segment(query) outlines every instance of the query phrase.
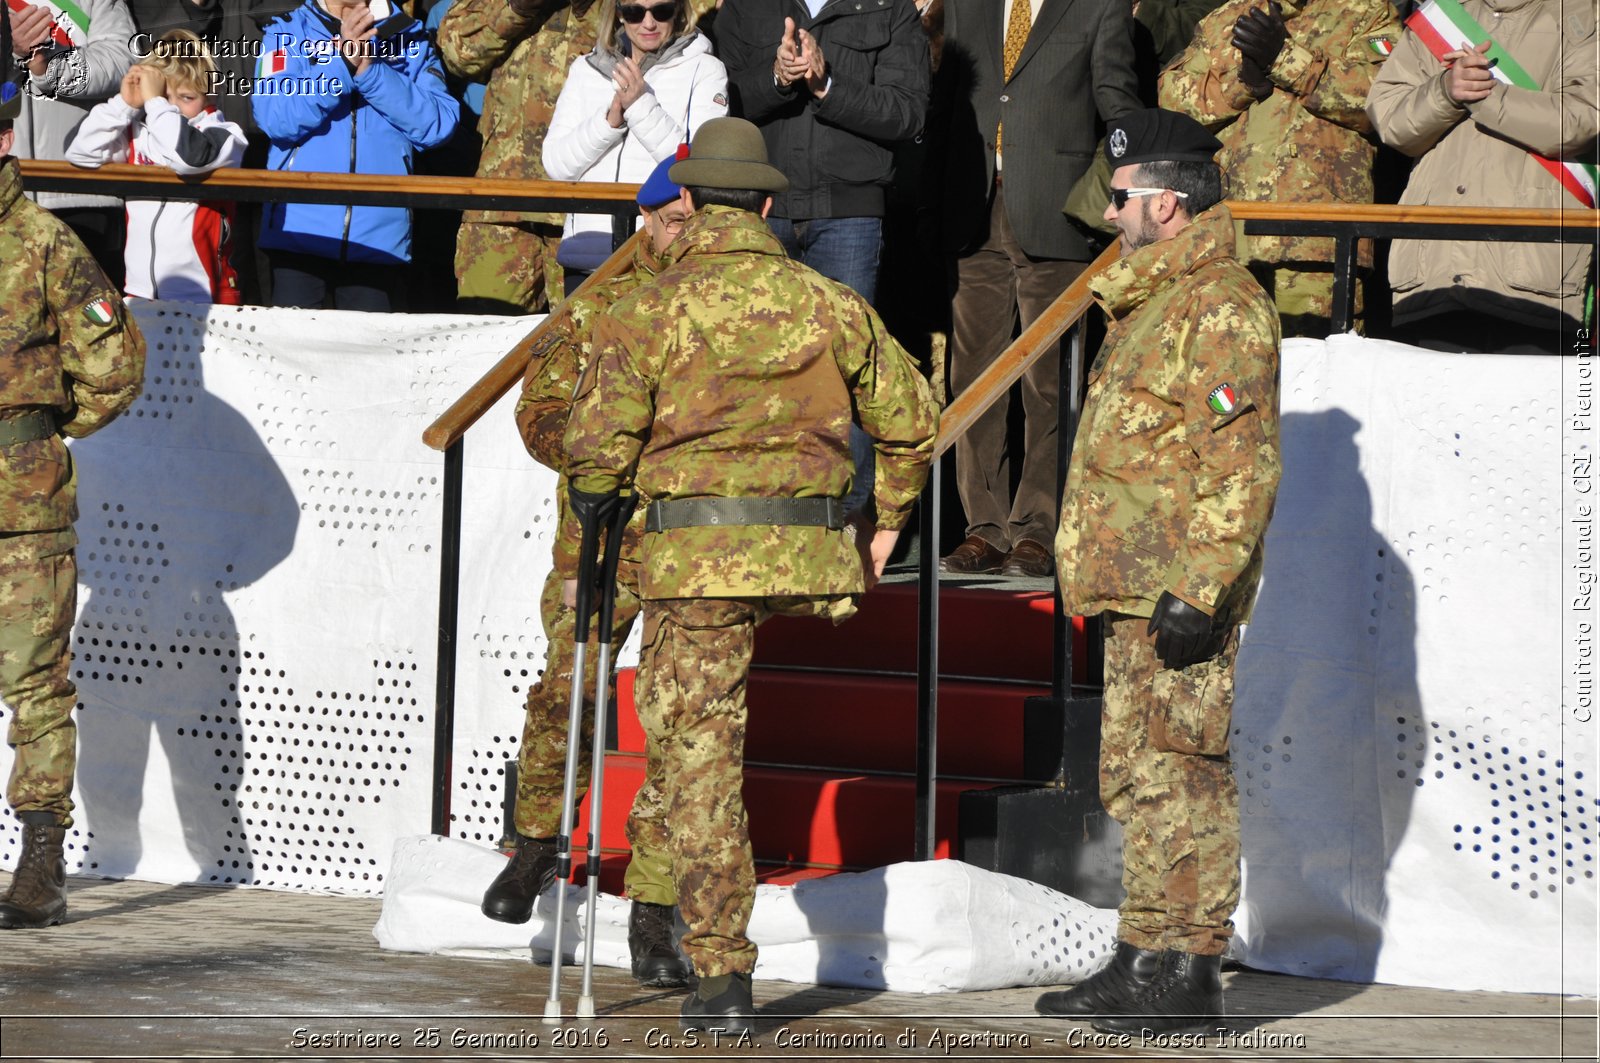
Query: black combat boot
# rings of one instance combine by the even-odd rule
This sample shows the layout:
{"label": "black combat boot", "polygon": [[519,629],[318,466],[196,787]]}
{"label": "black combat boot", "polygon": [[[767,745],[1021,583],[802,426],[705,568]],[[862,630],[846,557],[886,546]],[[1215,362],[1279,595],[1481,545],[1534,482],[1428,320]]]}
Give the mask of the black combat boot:
{"label": "black combat boot", "polygon": [[1155,1034],[1216,1028],[1224,1017],[1223,994],[1220,978],[1221,956],[1203,956],[1169,950],[1162,955],[1161,968],[1154,979],[1141,993],[1124,1015],[1095,1018],[1092,1023],[1095,1029],[1106,1032],[1135,1034],[1145,1030]]}
{"label": "black combat boot", "polygon": [[17,815],[23,827],[23,848],[8,891],[0,901],[0,929],[42,928],[62,923],[66,913],[66,880],[63,850],[66,829],[55,814],[48,812],[22,812]]}
{"label": "black combat boot", "polygon": [[680,1028],[686,1032],[714,1030],[735,1037],[753,1032],[754,1016],[751,975],[746,972],[699,978],[695,989],[685,1002],[680,1013]]}
{"label": "black combat boot", "polygon": [[557,868],[557,851],[554,839],[537,839],[518,835],[518,846],[507,864],[485,892],[481,906],[483,915],[498,921],[516,924],[526,923],[531,917],[537,897],[555,880]]}
{"label": "black combat boot", "polygon": [[629,921],[628,942],[633,976],[643,986],[657,988],[677,988],[688,984],[689,964],[677,949],[674,929],[676,906],[636,901],[632,902]]}
{"label": "black combat boot", "polygon": [[1111,961],[1082,983],[1070,989],[1045,993],[1036,1000],[1036,1011],[1044,1016],[1086,1019],[1093,1016],[1125,1014],[1133,1009],[1134,1002],[1140,992],[1154,980],[1158,971],[1163,951],[1142,949],[1125,941],[1118,940]]}

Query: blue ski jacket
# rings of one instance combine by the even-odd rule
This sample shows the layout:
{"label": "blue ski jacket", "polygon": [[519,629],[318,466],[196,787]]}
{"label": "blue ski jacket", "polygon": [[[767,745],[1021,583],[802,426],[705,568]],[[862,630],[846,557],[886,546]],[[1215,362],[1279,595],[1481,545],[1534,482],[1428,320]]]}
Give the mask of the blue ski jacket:
{"label": "blue ski jacket", "polygon": [[[442,66],[421,24],[398,10],[380,23],[373,61],[359,75],[338,50],[339,22],[311,0],[266,27],[251,103],[256,122],[271,140],[268,168],[287,171],[410,175],[415,153],[448,141],[459,121],[459,105],[446,88]],[[389,264],[410,262],[411,213],[405,208],[279,202],[268,206],[263,222],[260,246],[344,261]]]}

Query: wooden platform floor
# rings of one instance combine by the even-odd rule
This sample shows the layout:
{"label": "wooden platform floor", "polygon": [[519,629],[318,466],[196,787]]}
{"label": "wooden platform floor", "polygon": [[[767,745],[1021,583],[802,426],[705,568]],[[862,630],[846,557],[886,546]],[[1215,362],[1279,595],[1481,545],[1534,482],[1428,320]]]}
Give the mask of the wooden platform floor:
{"label": "wooden platform floor", "polygon": [[[1200,1044],[1119,1042],[1082,1026],[1037,1017],[1034,989],[931,996],[848,990],[766,981],[756,983],[757,1031],[750,1044],[692,1042],[676,1030],[681,993],[641,990],[620,970],[597,970],[595,1020],[552,1027],[542,1023],[549,969],[515,961],[477,961],[383,952],[370,934],[381,904],[377,900],[74,878],[68,923],[45,931],[0,933],[0,1059],[128,1059],[637,1059],[697,1057],[752,1059],[1015,1058],[1188,1058],[1325,1060],[1595,1060],[1597,1018],[1593,999],[1425,990],[1319,981],[1240,970],[1227,973],[1227,1031]],[[578,971],[565,971],[566,1008],[576,1005]]]}

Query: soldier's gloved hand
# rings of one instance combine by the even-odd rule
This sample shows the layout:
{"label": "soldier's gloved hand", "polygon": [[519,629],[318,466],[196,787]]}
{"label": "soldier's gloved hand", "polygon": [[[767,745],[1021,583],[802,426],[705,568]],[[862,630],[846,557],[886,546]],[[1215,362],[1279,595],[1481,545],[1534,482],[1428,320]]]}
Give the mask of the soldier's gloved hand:
{"label": "soldier's gloved hand", "polygon": [[1256,100],[1263,100],[1272,94],[1273,86],[1260,66],[1254,59],[1241,53],[1240,81]]}
{"label": "soldier's gloved hand", "polygon": [[569,484],[569,500],[570,508],[584,530],[603,525],[610,515],[612,509],[619,497],[620,492],[616,490],[600,493],[585,492]]}
{"label": "soldier's gloved hand", "polygon": [[1155,650],[1165,667],[1176,670],[1207,660],[1218,652],[1220,645],[1213,635],[1211,617],[1167,591],[1163,590],[1147,627],[1147,635],[1155,635]]}
{"label": "soldier's gloved hand", "polygon": [[1236,21],[1231,42],[1247,60],[1252,60],[1259,68],[1264,82],[1266,73],[1270,71],[1288,38],[1288,32],[1277,0],[1269,0],[1268,10],[1252,9]]}
{"label": "soldier's gloved hand", "polygon": [[512,11],[521,18],[528,19],[534,18],[549,5],[547,0],[508,0],[508,4]]}

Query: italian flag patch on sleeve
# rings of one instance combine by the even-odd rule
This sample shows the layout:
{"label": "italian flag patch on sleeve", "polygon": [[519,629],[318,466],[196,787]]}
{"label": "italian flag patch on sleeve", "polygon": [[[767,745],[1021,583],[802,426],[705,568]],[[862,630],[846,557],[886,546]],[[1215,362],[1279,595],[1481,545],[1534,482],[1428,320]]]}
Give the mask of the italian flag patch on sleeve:
{"label": "italian flag patch on sleeve", "polygon": [[264,52],[259,59],[257,77],[262,78],[270,77],[285,72],[287,65],[287,50],[280,49],[272,52]]}
{"label": "italian flag patch on sleeve", "polygon": [[86,319],[92,324],[104,326],[113,323],[115,316],[114,308],[110,300],[102,298],[91,302],[86,305],[83,312]]}
{"label": "italian flag patch on sleeve", "polygon": [[1231,384],[1225,383],[1219,385],[1210,392],[1207,401],[1208,405],[1216,414],[1225,415],[1234,411],[1237,403],[1237,396]]}

